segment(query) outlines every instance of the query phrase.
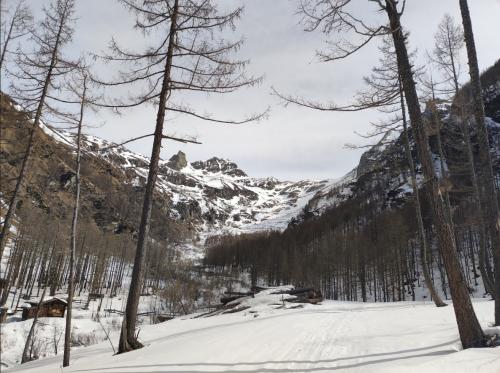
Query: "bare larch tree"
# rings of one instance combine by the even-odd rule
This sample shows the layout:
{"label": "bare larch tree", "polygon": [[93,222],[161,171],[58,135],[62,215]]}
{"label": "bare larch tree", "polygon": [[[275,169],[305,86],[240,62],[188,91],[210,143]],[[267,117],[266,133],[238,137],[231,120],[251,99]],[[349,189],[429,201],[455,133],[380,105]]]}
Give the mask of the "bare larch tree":
{"label": "bare larch tree", "polygon": [[73,80],[70,81],[67,88],[69,95],[65,101],[72,104],[72,99],[79,101],[79,112],[73,121],[76,127],[75,146],[76,144],[75,167],[75,185],[73,207],[73,212],[71,226],[69,254],[68,294],[65,331],[63,363],[63,367],[69,366],[70,362],[70,354],[72,325],[72,306],[75,288],[75,269],[76,247],[81,183],[80,176],[82,148],[82,130],[85,111],[91,106],[94,99],[88,93],[90,81],[87,68],[83,64],[77,71]]}
{"label": "bare larch tree", "polygon": [[24,0],[20,0],[14,9],[12,15],[9,20],[2,24],[2,29],[1,31],[4,37],[2,41],[0,57],[0,70],[4,67],[4,63],[6,55],[9,51],[10,44],[14,41],[28,34],[32,25],[33,18],[29,7],[26,5]]}
{"label": "bare larch tree", "polygon": [[[366,86],[363,90],[357,92],[354,103],[340,108],[340,112],[350,108],[358,110],[376,108],[381,112],[395,116],[387,120],[379,123],[373,122],[374,130],[366,135],[360,135],[364,138],[376,138],[382,136],[381,143],[386,139],[391,132],[399,132],[402,124],[402,132],[404,149],[408,163],[415,207],[417,226],[417,241],[420,247],[422,269],[425,283],[435,304],[439,307],[446,306],[435,289],[430,274],[427,256],[429,251],[423,219],[414,161],[412,155],[406,112],[406,106],[404,102],[404,95],[399,74],[396,56],[392,39],[389,35],[384,35],[378,48],[381,54],[378,65],[372,69],[372,73],[364,79]],[[302,105],[302,101],[296,98],[284,96],[275,91],[286,103],[290,102]],[[333,111],[338,111],[339,107],[336,106],[329,108]],[[419,68],[417,72],[420,76],[423,69]],[[308,105],[314,105],[310,101]]]}
{"label": "bare larch tree", "polygon": [[468,163],[472,184],[472,195],[477,208],[479,219],[479,269],[481,273],[486,291],[490,293],[492,297],[495,297],[494,283],[493,275],[487,257],[487,244],[488,240],[486,231],[485,216],[481,202],[478,179],[474,158],[473,146],[469,129],[470,122],[467,115],[469,112],[465,94],[460,94],[460,77],[462,70],[461,57],[461,53],[465,45],[463,29],[449,14],[445,14],[438,27],[438,30],[435,35],[435,41],[431,59],[442,73],[444,80],[441,85],[442,87],[439,91],[444,94],[454,96],[454,103],[457,107],[458,115],[456,119],[459,124],[463,136]]}
{"label": "bare larch tree", "polygon": [[[413,199],[417,224],[417,239],[420,249],[421,265],[425,283],[434,302],[437,307],[447,306],[442,300],[435,288],[430,275],[428,256],[429,250],[424,223],[414,160],[412,154],[404,94],[400,77],[394,47],[391,39],[385,36],[379,49],[381,53],[380,65],[373,69],[371,76],[364,78],[369,88],[366,92],[358,93],[358,106],[366,105],[367,108],[378,107],[387,113],[395,113],[396,117],[387,123],[379,124],[374,123],[375,131],[366,137],[376,136],[397,130],[401,122],[404,149],[410,172],[410,180],[413,193]],[[401,111],[399,116],[397,110]]]}
{"label": "bare larch tree", "polygon": [[242,43],[241,39],[234,42],[223,40],[217,36],[217,32],[228,28],[234,29],[236,20],[241,16],[242,7],[221,15],[213,0],[169,0],[161,1],[121,0],[122,4],[128,8],[136,17],[135,28],[151,39],[153,44],[142,51],[131,51],[123,49],[113,40],[110,47],[110,54],[103,57],[106,61],[128,66],[129,70],[121,71],[118,79],[111,81],[96,80],[108,87],[124,86],[135,87],[133,91],[139,93],[124,100],[114,100],[103,105],[118,109],[137,106],[148,103],[154,105],[157,109],[154,137],[145,191],[132,276],[119,343],[118,354],[142,347],[136,336],[137,309],[142,286],[143,270],[147,247],[149,233],[154,190],[158,172],[165,117],[168,112],[186,114],[199,119],[222,123],[243,123],[259,119],[263,114],[253,115],[241,121],[215,119],[211,115],[201,114],[192,107],[179,101],[173,101],[176,96],[184,92],[227,93],[258,83],[260,79],[248,77],[243,73],[248,60],[231,60],[231,54],[239,49]]}
{"label": "bare larch tree", "polygon": [[[327,1],[323,0],[309,1],[304,0],[299,7],[306,23],[306,31],[319,30],[327,34],[342,35],[341,39],[329,43],[330,51],[318,53],[322,61],[332,61],[347,58],[381,35],[391,34],[396,54],[398,71],[402,86],[407,108],[424,178],[425,189],[432,207],[433,219],[436,230],[438,245],[449,282],[458,327],[463,348],[477,347],[485,344],[485,338],[472,306],[467,286],[462,273],[456,251],[456,244],[452,227],[449,223],[444,198],[439,181],[435,172],[415,84],[414,73],[407,48],[407,37],[399,20],[404,10],[405,0],[400,7],[397,0],[368,0],[366,5],[373,4],[387,15],[389,24],[372,26],[356,15],[352,7],[352,0],[339,0]],[[320,110],[338,110],[344,108],[333,104],[323,105],[307,100],[290,98],[290,102]],[[348,106],[345,111],[361,110],[358,106]],[[350,35],[354,35],[352,40],[347,39]]]}
{"label": "bare larch tree", "polygon": [[62,48],[71,41],[73,32],[72,25],[74,21],[72,17],[74,10],[74,0],[57,0],[44,9],[45,18],[31,34],[31,40],[34,46],[33,52],[18,52],[17,67],[11,74],[12,85],[10,94],[12,98],[18,102],[26,113],[33,116],[33,122],[30,132],[27,146],[13,193],[10,200],[7,212],[4,219],[0,239],[0,257],[2,256],[10,228],[22,190],[23,183],[27,180],[30,158],[34,147],[37,129],[44,114],[57,110],[51,101],[51,97],[59,88],[59,81],[69,72],[74,69],[74,64],[66,61],[61,52]]}
{"label": "bare larch tree", "polygon": [[446,13],[438,26],[438,29],[434,36],[434,47],[430,55],[431,59],[438,67],[441,71],[446,81],[450,86],[447,91],[453,94],[457,94],[460,87],[459,80],[461,72],[460,55],[462,49],[464,45],[463,32],[462,28],[456,24],[452,16]]}
{"label": "bare larch tree", "polygon": [[385,5],[380,1],[376,1],[387,14],[396,52],[400,74],[412,128],[415,138],[425,180],[434,216],[434,220],[441,253],[448,278],[450,290],[452,297],[456,319],[463,348],[479,347],[485,344],[485,338],[483,332],[475,314],[469,294],[456,253],[456,244],[452,227],[446,215],[446,205],[435,173],[428,142],[426,136],[412,69],[407,50],[405,37],[400,19],[402,12],[398,7],[398,0],[385,0]]}

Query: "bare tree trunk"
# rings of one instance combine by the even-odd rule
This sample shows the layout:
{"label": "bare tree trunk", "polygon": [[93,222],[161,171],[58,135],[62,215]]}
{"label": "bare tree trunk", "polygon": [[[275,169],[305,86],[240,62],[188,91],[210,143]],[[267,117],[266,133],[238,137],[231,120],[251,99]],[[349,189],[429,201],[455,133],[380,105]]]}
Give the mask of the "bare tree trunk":
{"label": "bare tree trunk", "polygon": [[69,366],[70,360],[70,355],[72,312],[74,289],[74,281],[75,283],[74,273],[76,249],[76,242],[78,214],[79,210],[80,186],[80,174],[81,152],[81,134],[84,111],[86,91],[86,82],[84,78],[83,85],[83,92],[80,110],[80,115],[78,124],[77,139],[76,168],[75,179],[76,183],[75,188],[74,205],[71,232],[70,253],[69,270],[68,293],[66,317],[65,334],[64,344],[63,367]]}
{"label": "bare tree trunk", "polygon": [[405,104],[404,103],[404,97],[402,89],[401,80],[399,80],[400,90],[401,109],[402,113],[403,129],[405,151],[409,164],[411,181],[416,212],[418,233],[418,239],[420,248],[422,269],[425,283],[436,306],[441,307],[448,305],[441,300],[441,299],[435,288],[430,276],[427,257],[428,247],[422,215],[420,199],[417,181],[416,180],[416,172],[411,151],[407,125]]}
{"label": "bare tree trunk", "polygon": [[6,39],[3,45],[2,51],[0,57],[0,70],[1,70],[5,57],[6,51],[11,38],[15,23],[15,17],[13,17],[10,24],[8,33],[7,34]]}
{"label": "bare tree trunk", "polygon": [[495,279],[495,325],[500,325],[500,225],[499,210],[496,187],[493,173],[487,129],[485,121],[485,115],[482,97],[482,91],[476,50],[471,20],[467,0],[459,0],[469,65],[469,72],[471,80],[471,96],[473,101],[475,124],[477,132],[479,149],[479,159],[478,176],[481,204],[483,208],[484,219],[490,234],[495,267],[494,271]]}
{"label": "bare tree trunk", "polygon": [[469,125],[464,112],[465,100],[461,99],[459,89],[458,75],[450,39],[448,37],[448,47],[450,59],[450,66],[452,67],[453,83],[455,94],[455,99],[461,101],[458,102],[460,119],[459,121],[466,146],[467,157],[470,168],[472,184],[473,184],[473,196],[477,206],[479,214],[479,226],[480,230],[479,249],[479,269],[483,278],[483,283],[487,292],[489,292],[493,299],[495,298],[495,294],[493,274],[485,267],[486,257],[486,253],[487,237],[484,218],[484,214],[480,196],[477,174],[474,162],[474,156],[470,136]]}
{"label": "bare tree trunk", "polygon": [[486,229],[485,225],[483,208],[481,204],[480,194],[475,166],[473,153],[469,130],[467,121],[462,116],[461,121],[461,125],[466,144],[468,161],[470,166],[471,176],[473,187],[473,196],[477,206],[479,214],[479,235],[480,233],[479,242],[479,269],[483,278],[483,283],[486,290],[490,293],[493,298],[496,298],[493,275],[491,273],[485,266],[486,261],[487,237]]}
{"label": "bare tree trunk", "polygon": [[454,225],[450,199],[447,185],[445,184],[449,182],[449,174],[446,167],[445,162],[445,156],[441,138],[441,130],[442,124],[437,112],[436,103],[434,95],[434,86],[433,89],[433,101],[431,110],[432,112],[432,117],[434,124],[436,127],[436,136],[439,156],[440,160],[440,164],[441,182],[444,183],[444,188],[442,188],[442,192],[445,204],[449,226],[454,230]]}
{"label": "bare tree trunk", "polygon": [[8,47],[11,42],[27,34],[32,25],[31,25],[33,18],[30,9],[24,4],[24,0],[20,0],[15,8],[11,18],[7,34],[4,40],[5,40],[2,46],[0,56],[0,70],[1,70],[5,61],[5,56],[8,50]]}
{"label": "bare tree trunk", "polygon": [[175,37],[176,33],[178,8],[178,0],[173,5],[166,62],[163,78],[162,89],[159,97],[159,101],[153,146],[148,173],[148,178],[145,191],[140,225],[139,229],[138,240],[131,281],[122,327],[118,350],[118,354],[135,349],[141,348],[142,344],[138,341],[135,332],[137,317],[137,310],[140,296],[142,273],[147,247],[150,225],[151,213],[153,202],[153,196],[158,172],[158,168],[166,109],[167,102],[170,91],[171,78],[170,78],[174,48]]}
{"label": "bare tree trunk", "polygon": [[435,173],[425,132],[419,103],[405,39],[400,21],[400,16],[395,0],[386,0],[385,10],[389,20],[397,56],[398,64],[403,84],[404,91],[413,131],[420,157],[422,168],[434,215],[437,235],[441,253],[447,274],[460,336],[463,348],[484,346],[485,337],[475,314],[456,254],[456,247],[453,232],[447,221],[446,208]]}
{"label": "bare tree trunk", "polygon": [[29,353],[31,341],[34,335],[36,324],[38,320],[40,309],[44,299],[48,285],[46,283],[39,302],[38,307],[35,313],[32,325],[28,334],[23,351],[21,362],[21,364],[28,362],[30,360],[30,356]]}
{"label": "bare tree trunk", "polygon": [[12,279],[13,275],[15,272],[15,262],[18,256],[18,252],[21,251],[19,246],[23,245],[23,235],[21,230],[21,234],[17,238],[14,247],[10,251],[10,255],[7,264],[7,266],[3,280],[5,281],[1,292],[0,301],[0,307],[5,306],[9,295],[13,280]]}

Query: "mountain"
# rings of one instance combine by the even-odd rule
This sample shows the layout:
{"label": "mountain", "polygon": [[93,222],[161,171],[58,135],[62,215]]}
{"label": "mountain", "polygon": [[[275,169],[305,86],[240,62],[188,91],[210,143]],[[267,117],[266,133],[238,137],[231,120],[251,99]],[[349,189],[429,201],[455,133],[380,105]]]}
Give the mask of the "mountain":
{"label": "mountain", "polygon": [[[181,244],[186,243],[198,253],[208,237],[216,235],[246,233],[267,230],[282,230],[337,207],[348,201],[355,202],[361,206],[379,200],[378,209],[403,205],[411,192],[408,169],[401,136],[390,141],[386,139],[363,154],[357,167],[338,180],[288,182],[271,178],[254,178],[249,176],[233,162],[216,157],[203,161],[190,162],[181,151],[168,160],[161,160],[152,218],[152,235],[154,239]],[[82,216],[92,224],[106,232],[136,234],[141,208],[142,194],[147,174],[148,159],[121,146],[91,135],[85,135],[83,140],[82,187]],[[68,219],[71,212],[71,192],[74,185],[74,161],[75,135],[45,124],[37,129],[37,142],[32,162],[30,179],[26,186],[24,200],[20,202],[40,209],[53,219]],[[0,198],[5,206],[17,174],[31,121],[9,97],[1,94],[2,146],[0,152],[0,170],[3,176],[0,186]],[[492,148],[498,152],[500,136],[500,61],[482,75],[485,104]],[[457,137],[456,114],[450,102],[439,105],[443,125],[442,136],[449,169],[464,163],[463,153],[453,147]],[[430,140],[436,163],[439,172],[439,153],[436,149],[436,139],[434,134]],[[464,178],[460,176],[453,179],[455,186],[462,186]],[[496,174],[500,172],[497,152],[494,156]],[[466,85],[460,95],[467,95],[468,89]]]}
{"label": "mountain", "polygon": [[[324,188],[309,200],[298,220],[320,215],[330,208],[340,207],[344,201],[357,199],[360,205],[378,198],[380,210],[393,206],[401,206],[412,193],[409,171],[404,150],[403,136],[399,135],[390,140],[387,135],[377,144],[361,155],[359,165],[330,188]],[[445,157],[445,166],[451,172],[451,194],[452,202],[458,202],[458,194],[463,193],[464,186],[470,188],[469,174],[463,168],[467,163],[466,153],[463,147],[463,136],[458,124],[459,109],[454,102],[441,101],[438,105],[438,112],[443,125],[440,135],[442,140]],[[482,74],[483,95],[494,173],[500,177],[500,59],[496,64]],[[441,174],[437,135],[435,131],[429,137],[437,176]],[[412,153],[417,169],[419,185],[422,181],[420,173],[416,149],[410,132],[410,140],[412,147]],[[431,109],[427,106],[424,111],[424,118],[430,121]],[[461,99],[468,95],[468,84],[459,93]],[[474,144],[475,138],[475,130],[472,124],[470,130]]]}
{"label": "mountain", "polygon": [[[411,131],[409,135],[412,156],[416,167],[423,220],[428,242],[427,251],[422,250],[417,239],[417,225],[409,168],[402,135],[394,134],[392,138],[387,137],[363,154],[357,167],[338,181],[316,192],[284,231],[225,238],[208,248],[204,263],[216,270],[238,269],[249,274],[253,285],[261,283],[275,285],[290,283],[319,288],[327,299],[375,301],[400,301],[410,298],[414,300],[428,299],[429,294],[422,277],[424,258],[429,265],[429,271],[438,293],[446,300],[449,295],[448,282],[439,252],[429,203]],[[471,174],[459,115],[462,109],[456,102],[469,102],[466,85],[460,93],[467,101],[436,102],[440,121],[432,120],[434,103],[429,102],[422,112],[437,177],[442,191],[448,191],[451,218],[453,222],[460,264],[471,293],[477,296],[487,296],[482,280],[493,268],[491,248],[486,241],[483,247],[479,212],[474,201]],[[494,175],[500,180],[500,105],[500,61],[482,75],[483,91]],[[469,128],[474,158],[477,161],[477,138],[472,116],[465,111],[465,120]]]}
{"label": "mountain", "polygon": [[[288,182],[271,178],[254,178],[249,176],[233,162],[215,157],[202,161],[189,162],[184,152],[179,152],[168,160],[161,160],[153,212],[153,237],[158,240],[167,240],[179,243],[189,242],[196,247],[202,247],[206,237],[228,233],[250,232],[271,229],[284,229],[292,218],[299,214],[313,195],[336,184],[333,180]],[[100,229],[109,232],[135,234],[139,222],[142,194],[148,172],[148,158],[121,146],[91,135],[84,135],[82,143],[82,216]],[[43,211],[52,218],[68,219],[71,213],[72,195],[75,177],[74,164],[75,134],[43,124],[36,131],[37,140],[31,166],[31,174],[20,209],[26,203]],[[0,153],[1,171],[4,176],[0,189],[3,203],[7,202],[22,159],[22,152],[31,121],[8,96],[2,94],[2,134],[5,140]]]}

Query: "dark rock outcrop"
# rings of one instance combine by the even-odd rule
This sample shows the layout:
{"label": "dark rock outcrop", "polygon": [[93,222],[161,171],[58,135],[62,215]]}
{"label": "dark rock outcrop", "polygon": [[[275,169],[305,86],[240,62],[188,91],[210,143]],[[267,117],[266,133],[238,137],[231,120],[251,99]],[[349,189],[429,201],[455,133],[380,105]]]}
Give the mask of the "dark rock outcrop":
{"label": "dark rock outcrop", "polygon": [[228,175],[236,177],[245,177],[248,175],[238,168],[237,164],[217,157],[213,157],[205,161],[198,161],[191,163],[192,167],[196,169],[203,170],[213,173],[217,173],[219,172]]}
{"label": "dark rock outcrop", "polygon": [[168,162],[167,165],[171,168],[178,171],[182,169],[188,165],[188,164],[185,153],[184,154],[181,150],[179,152],[171,157]]}

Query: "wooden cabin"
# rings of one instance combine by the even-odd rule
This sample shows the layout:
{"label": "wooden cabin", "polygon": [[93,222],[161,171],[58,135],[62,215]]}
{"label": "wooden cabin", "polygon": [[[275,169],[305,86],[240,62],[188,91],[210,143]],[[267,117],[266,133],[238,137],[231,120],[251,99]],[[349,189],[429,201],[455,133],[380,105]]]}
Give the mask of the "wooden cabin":
{"label": "wooden cabin", "polygon": [[[53,298],[45,300],[40,306],[40,310],[38,312],[38,317],[64,317],[67,305],[66,301],[62,299],[53,297]],[[22,320],[34,318],[36,313],[39,306],[39,302],[27,302],[26,301],[27,305],[22,307],[23,308],[22,315]]]}

